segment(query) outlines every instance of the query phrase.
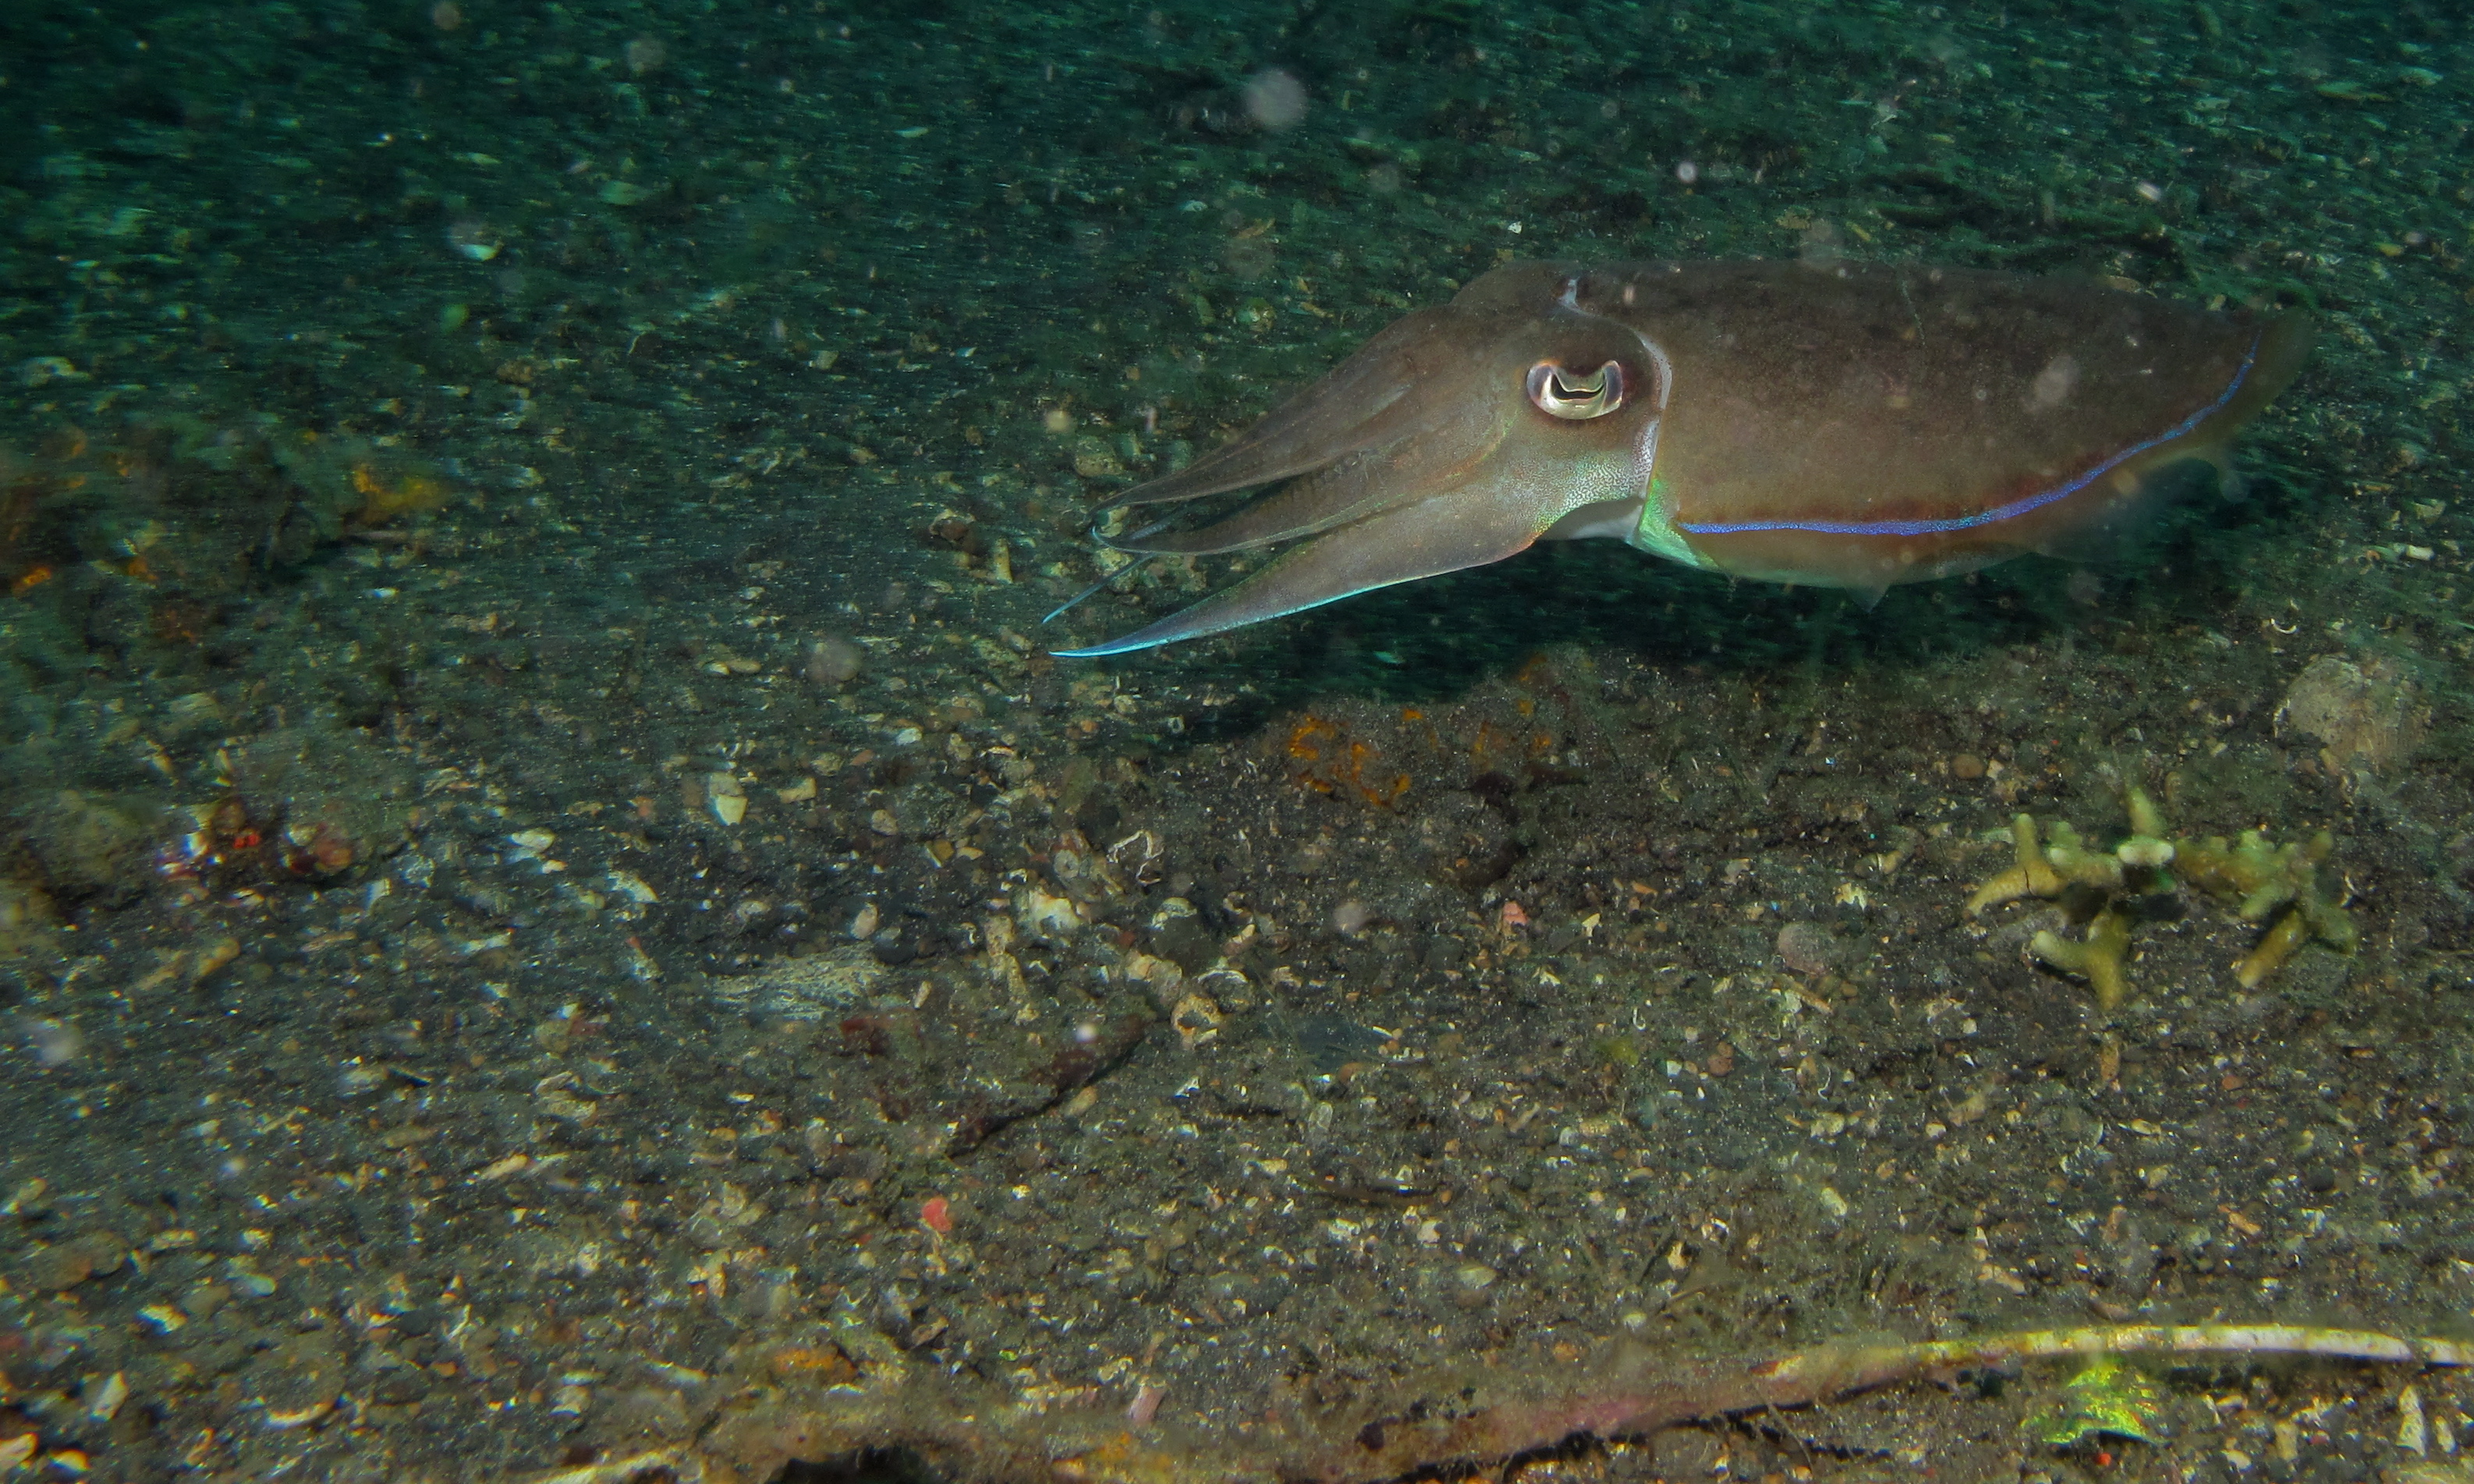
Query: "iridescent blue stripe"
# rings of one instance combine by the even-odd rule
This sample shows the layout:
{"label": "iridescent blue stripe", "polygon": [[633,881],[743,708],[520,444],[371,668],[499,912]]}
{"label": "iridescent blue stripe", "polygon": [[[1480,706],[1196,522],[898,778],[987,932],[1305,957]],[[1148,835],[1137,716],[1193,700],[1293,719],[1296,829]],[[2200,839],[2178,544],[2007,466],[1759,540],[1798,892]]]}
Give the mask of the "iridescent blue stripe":
{"label": "iridescent blue stripe", "polygon": [[1969,516],[1943,519],[1872,522],[1774,521],[1735,523],[1678,523],[1676,528],[1689,534],[1728,534],[1787,530],[1865,536],[1916,536],[1959,531],[2013,519],[2074,495],[2122,463],[2142,453],[2184,436],[2223,408],[2236,397],[2253,368],[2261,339],[2257,332],[2230,384],[2219,398],[2164,433],[2122,450],[2068,483]]}

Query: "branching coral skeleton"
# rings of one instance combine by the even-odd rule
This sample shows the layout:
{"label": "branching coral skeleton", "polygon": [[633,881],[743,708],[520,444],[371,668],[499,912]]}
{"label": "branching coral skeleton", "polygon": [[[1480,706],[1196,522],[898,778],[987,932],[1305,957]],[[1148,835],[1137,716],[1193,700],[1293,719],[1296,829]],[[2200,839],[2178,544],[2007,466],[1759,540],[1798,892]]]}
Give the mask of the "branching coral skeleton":
{"label": "branching coral skeleton", "polygon": [[2127,996],[2130,934],[2137,901],[2174,889],[2178,880],[2234,907],[2243,921],[2266,925],[2262,937],[2235,964],[2236,978],[2246,988],[2255,988],[2307,941],[2320,940],[2341,953],[2352,953],[2358,933],[2343,909],[2321,896],[2316,868],[2334,850],[2334,837],[2323,829],[2307,843],[2272,844],[2262,831],[2246,831],[2231,843],[2221,837],[2173,839],[2157,806],[2135,787],[2124,797],[2132,832],[2110,852],[2094,849],[2065,821],[2053,821],[2041,839],[2034,817],[2021,813],[2013,822],[2014,864],[1979,886],[1965,905],[1972,917],[1994,906],[2032,898],[2094,902],[2083,938],[2073,940],[2050,930],[2038,931],[2028,948],[2039,961],[2087,979],[2101,1010],[2111,1011]]}

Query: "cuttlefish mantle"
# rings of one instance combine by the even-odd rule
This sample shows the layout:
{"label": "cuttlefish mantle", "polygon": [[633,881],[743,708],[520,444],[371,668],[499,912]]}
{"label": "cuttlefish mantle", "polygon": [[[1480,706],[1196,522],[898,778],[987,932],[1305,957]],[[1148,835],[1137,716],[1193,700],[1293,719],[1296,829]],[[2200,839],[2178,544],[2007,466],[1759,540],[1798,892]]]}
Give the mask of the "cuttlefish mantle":
{"label": "cuttlefish mantle", "polygon": [[1117,500],[1140,508],[1277,485],[1222,521],[1179,532],[1172,519],[1103,541],[1126,553],[1192,555],[1286,548],[1240,581],[1134,633],[1059,655],[1104,657],[1224,632],[1388,586],[1498,561],[1544,540],[1608,537],[1694,568],[1766,581],[1837,587],[1874,597],[1890,585],[1965,572],[2027,551],[2077,556],[2102,550],[2193,469],[2222,474],[2237,431],[2293,379],[2312,332],[2301,316],[2210,312],[2078,280],[1914,266],[1761,262],[1576,264],[1525,261],[1484,274],[1446,304],[1397,320],[1329,375],[1216,451]]}

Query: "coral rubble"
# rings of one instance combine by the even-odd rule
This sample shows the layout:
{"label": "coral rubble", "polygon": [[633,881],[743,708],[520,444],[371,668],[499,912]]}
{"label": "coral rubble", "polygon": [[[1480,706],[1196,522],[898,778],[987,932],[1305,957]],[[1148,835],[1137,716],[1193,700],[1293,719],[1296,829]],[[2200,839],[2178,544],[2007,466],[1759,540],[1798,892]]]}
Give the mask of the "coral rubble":
{"label": "coral rubble", "polygon": [[2128,995],[2127,960],[2137,903],[2187,885],[2232,907],[2244,921],[2264,926],[2263,936],[2235,964],[2236,979],[2246,988],[2255,988],[2306,943],[2318,940],[2341,953],[2351,953],[2359,936],[2347,913],[2320,893],[2316,868],[2334,850],[2334,838],[2322,829],[2307,843],[2273,844],[2262,830],[2245,831],[2230,844],[2223,837],[2172,839],[2160,811],[2142,790],[2131,789],[2124,799],[2132,832],[2110,851],[2095,849],[2067,822],[2054,821],[2041,833],[2034,817],[2021,813],[2013,823],[2014,864],[1977,887],[1965,906],[1971,917],[2001,904],[2032,898],[2067,900],[2087,929],[2077,940],[2045,929],[2030,940],[2030,953],[2042,962],[2087,979],[2101,1010],[2112,1010]]}

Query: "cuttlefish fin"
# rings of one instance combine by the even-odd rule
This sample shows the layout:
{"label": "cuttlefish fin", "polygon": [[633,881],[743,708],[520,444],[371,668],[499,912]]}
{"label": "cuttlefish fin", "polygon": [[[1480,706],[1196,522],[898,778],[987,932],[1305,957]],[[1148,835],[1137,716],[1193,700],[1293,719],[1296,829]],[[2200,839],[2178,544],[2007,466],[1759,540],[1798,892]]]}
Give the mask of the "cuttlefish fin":
{"label": "cuttlefish fin", "polygon": [[2101,516],[2076,527],[2055,532],[2026,549],[2074,565],[2100,568],[2125,568],[2150,557],[2167,523],[2163,518],[2171,511],[2196,511],[2225,488],[2231,473],[2224,464],[2204,454],[2195,455],[2151,466],[2135,474],[2128,490]]}
{"label": "cuttlefish fin", "polygon": [[1461,503],[1446,518],[1443,506],[1451,497],[1442,496],[1380,511],[1321,539],[1291,547],[1257,572],[1171,616],[1126,636],[1088,647],[1054,651],[1058,657],[1098,659],[1214,634],[1317,607],[1373,590],[1502,560],[1533,545],[1543,526],[1532,512],[1513,501],[1477,512]]}
{"label": "cuttlefish fin", "polygon": [[2295,378],[2316,339],[2316,327],[2306,315],[2289,312],[2260,325],[2236,382],[2217,401],[2128,459],[2108,474],[2118,493],[2098,516],[2076,526],[2053,532],[2028,548],[2067,561],[2095,566],[2115,565],[2143,555],[2162,511],[2195,508],[2208,496],[2240,490],[2232,460],[2236,434]]}

